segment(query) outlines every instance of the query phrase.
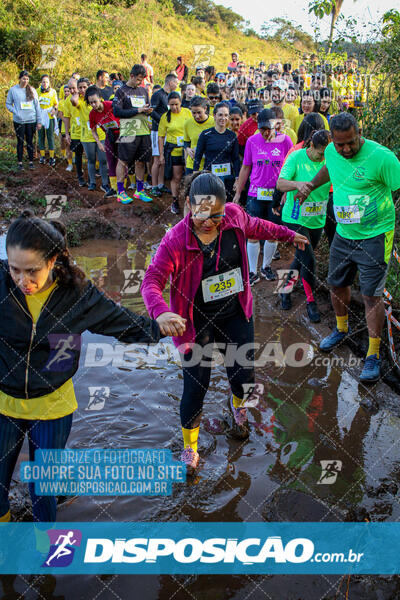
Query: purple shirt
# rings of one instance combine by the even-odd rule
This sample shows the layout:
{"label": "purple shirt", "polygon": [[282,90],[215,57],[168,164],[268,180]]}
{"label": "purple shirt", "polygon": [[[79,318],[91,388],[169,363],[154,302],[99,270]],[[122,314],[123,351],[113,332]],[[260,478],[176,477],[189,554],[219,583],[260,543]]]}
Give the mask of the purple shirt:
{"label": "purple shirt", "polygon": [[291,139],[286,134],[278,134],[273,141],[266,142],[259,132],[248,139],[246,143],[243,164],[252,167],[250,178],[250,186],[248,196],[257,197],[257,188],[263,188],[274,189],[286,156],[288,152],[293,146]]}

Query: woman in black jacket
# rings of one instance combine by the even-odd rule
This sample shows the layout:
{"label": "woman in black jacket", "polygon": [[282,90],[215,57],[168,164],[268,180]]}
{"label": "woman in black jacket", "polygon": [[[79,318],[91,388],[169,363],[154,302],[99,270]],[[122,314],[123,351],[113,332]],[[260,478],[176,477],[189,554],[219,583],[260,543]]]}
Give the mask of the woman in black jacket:
{"label": "woman in black jacket", "polygon": [[[34,451],[39,448],[64,449],[72,425],[72,413],[78,407],[71,378],[78,369],[80,351],[80,336],[85,331],[116,337],[119,341],[150,343],[159,341],[161,331],[156,321],[137,315],[108,299],[87,280],[83,272],[71,262],[65,238],[66,228],[58,221],[48,221],[35,217],[31,211],[25,211],[10,226],[6,241],[8,261],[0,261],[0,521],[10,521],[8,494],[11,478],[25,435],[28,435],[30,460],[34,460]],[[29,487],[35,521],[56,521],[56,499],[51,496],[39,496],[35,494],[34,485],[30,482]]]}

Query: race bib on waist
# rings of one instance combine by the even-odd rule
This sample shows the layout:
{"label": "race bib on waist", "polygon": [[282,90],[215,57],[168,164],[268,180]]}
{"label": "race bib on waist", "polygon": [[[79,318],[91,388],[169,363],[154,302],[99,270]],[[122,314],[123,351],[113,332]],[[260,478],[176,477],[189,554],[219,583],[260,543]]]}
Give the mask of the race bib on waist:
{"label": "race bib on waist", "polygon": [[26,102],[21,102],[21,109],[24,110],[33,110],[34,106],[33,105],[33,101],[24,101]]}
{"label": "race bib on waist", "polygon": [[230,296],[242,291],[243,291],[243,281],[241,271],[242,270],[238,267],[227,272],[215,275],[207,278],[202,281],[203,298],[205,303]]}
{"label": "race bib on waist", "polygon": [[111,121],[107,123],[103,123],[102,126],[105,130],[114,129],[118,129],[118,125],[115,121]]}
{"label": "race bib on waist", "polygon": [[322,201],[320,202],[304,202],[301,206],[301,217],[307,217],[322,216],[326,215],[327,203]]}
{"label": "race bib on waist", "polygon": [[144,106],[145,106],[145,99],[142,97],[138,97],[130,96],[132,107],[138,108]]}
{"label": "race bib on waist", "polygon": [[184,136],[177,136],[176,141],[177,139],[177,146],[179,147],[183,147],[184,145]]}
{"label": "race bib on waist", "polygon": [[274,189],[264,188],[257,188],[257,200],[272,201]]}
{"label": "race bib on waist", "polygon": [[231,175],[231,167],[230,163],[225,163],[221,164],[216,164],[211,165],[211,167],[212,173],[220,177],[228,176]]}
{"label": "race bib on waist", "polygon": [[350,205],[348,206],[334,206],[335,215],[337,222],[343,224],[360,223],[361,219],[360,210],[357,205]]}

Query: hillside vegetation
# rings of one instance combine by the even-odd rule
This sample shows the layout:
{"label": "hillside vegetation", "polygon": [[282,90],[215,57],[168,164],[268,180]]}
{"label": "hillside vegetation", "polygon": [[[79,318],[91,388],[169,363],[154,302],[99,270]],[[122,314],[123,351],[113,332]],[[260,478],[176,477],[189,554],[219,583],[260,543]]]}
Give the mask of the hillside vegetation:
{"label": "hillside vegetation", "polygon": [[[132,6],[108,3],[104,5],[76,0],[9,0],[2,3],[0,9],[0,48],[1,76],[0,85],[4,88],[15,82],[20,68],[30,69],[34,77],[38,77],[44,71],[39,69],[41,59],[41,44],[55,44],[61,46],[61,54],[54,68],[50,72],[54,84],[61,84],[75,70],[92,78],[98,68],[122,72],[126,75],[133,63],[139,62],[140,53],[145,52],[148,56],[148,61],[155,67],[155,81],[160,81],[163,76],[176,65],[176,55],[184,55],[187,66],[194,67],[195,45],[206,45],[212,48],[204,48],[197,60],[208,59],[218,69],[226,69],[232,50],[237,51],[250,64],[263,60],[268,61],[289,58],[291,51],[264,40],[247,31],[247,35],[227,20],[228,25],[219,17],[218,22],[211,25],[189,14],[185,15],[178,14],[170,1],[163,3],[156,0],[139,0]],[[217,7],[210,2],[210,11]]]}

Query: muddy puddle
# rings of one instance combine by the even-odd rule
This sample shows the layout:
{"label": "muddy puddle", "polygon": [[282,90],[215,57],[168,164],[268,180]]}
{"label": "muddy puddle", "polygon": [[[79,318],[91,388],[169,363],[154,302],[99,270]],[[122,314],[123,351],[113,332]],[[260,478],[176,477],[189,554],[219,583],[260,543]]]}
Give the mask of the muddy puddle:
{"label": "muddy puddle", "polygon": [[[316,348],[319,337],[327,331],[326,324],[313,328],[306,326],[301,308],[283,317],[276,305],[275,284],[263,282],[254,287],[256,341],[262,346],[269,342],[280,344],[284,354],[292,344],[309,343],[315,354],[313,360],[304,366],[277,366],[271,361],[257,368],[256,380],[265,387],[257,406],[250,409],[251,436],[245,443],[228,438],[227,400],[230,392],[222,365],[215,366],[205,402],[199,444],[202,463],[196,478],[185,484],[175,484],[172,495],[165,497],[79,497],[60,504],[58,521],[288,521],[399,520],[400,512],[397,490],[400,483],[400,417],[389,407],[397,405],[398,397],[383,383],[368,389],[358,383],[356,376],[360,369],[349,349],[343,350],[336,361],[322,360]],[[180,369],[173,354],[167,350],[172,340],[164,339],[161,359],[151,362],[132,357],[132,366],[116,367],[111,358],[107,365],[93,366],[89,358],[96,344],[115,344],[111,338],[84,333],[80,367],[74,379],[79,407],[75,414],[68,446],[72,448],[169,448],[178,460],[182,446],[179,412],[179,404],[183,383]],[[227,599],[320,600],[346,597],[347,581],[343,583],[341,576],[110,576],[0,577],[3,584],[3,598],[90,599],[126,598],[161,599]],[[109,240],[88,242],[73,250],[74,258],[96,285],[117,302],[138,312],[145,311],[139,290],[141,274],[148,265],[166,227],[155,226],[135,242]],[[398,578],[351,576],[348,598],[398,598],[400,593]],[[380,410],[367,410],[371,397],[379,404]],[[100,401],[93,404],[93,388],[100,389]],[[321,460],[329,463],[328,473],[323,476]]]}

